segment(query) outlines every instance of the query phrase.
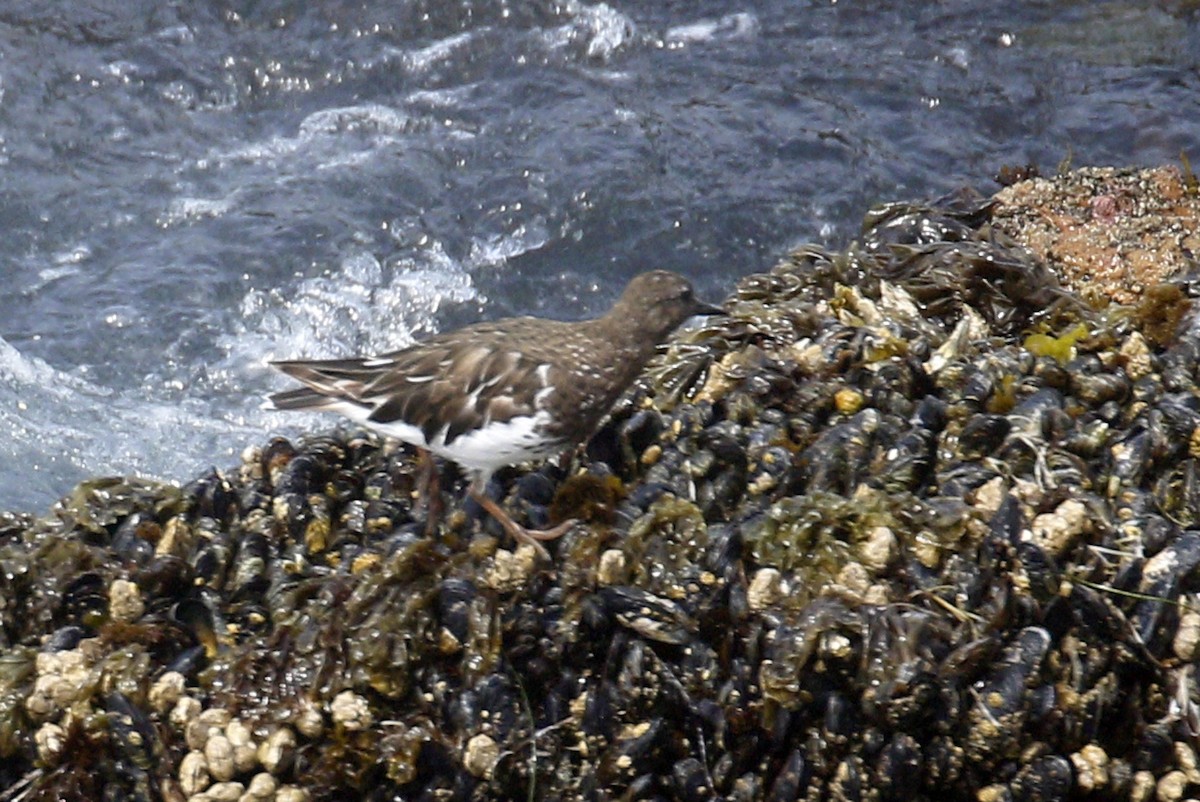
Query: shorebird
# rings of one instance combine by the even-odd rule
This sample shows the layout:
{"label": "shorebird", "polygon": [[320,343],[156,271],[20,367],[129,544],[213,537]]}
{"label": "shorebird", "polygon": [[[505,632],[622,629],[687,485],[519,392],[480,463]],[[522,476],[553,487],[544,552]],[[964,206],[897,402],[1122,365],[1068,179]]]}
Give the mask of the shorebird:
{"label": "shorebird", "polygon": [[530,543],[545,555],[541,542],[561,537],[576,522],[571,519],[544,531],[518,525],[485,491],[491,475],[504,466],[552,457],[586,440],[673,330],[691,316],[722,313],[721,309],[696,300],[690,283],[675,273],[659,270],[637,275],[605,316],[576,323],[521,316],[473,324],[385,354],[344,359],[275,361],[269,364],[305,385],[269,396],[271,409],[334,411],[384,434],[457,463],[472,476],[468,492],[518,542]]}

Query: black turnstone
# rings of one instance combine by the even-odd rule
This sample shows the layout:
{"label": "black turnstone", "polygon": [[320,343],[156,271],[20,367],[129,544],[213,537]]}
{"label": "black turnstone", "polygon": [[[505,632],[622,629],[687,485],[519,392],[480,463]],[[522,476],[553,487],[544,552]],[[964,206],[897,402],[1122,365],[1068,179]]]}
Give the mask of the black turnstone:
{"label": "black turnstone", "polygon": [[516,523],[485,491],[490,476],[503,466],[551,457],[586,440],[672,331],[690,316],[723,312],[696,299],[689,283],[677,274],[659,270],[636,276],[606,315],[577,323],[522,317],[474,324],[383,355],[345,359],[276,361],[270,364],[306,386],[270,395],[271,407],[278,410],[331,410],[395,438],[458,463],[473,475],[468,492],[516,541],[529,543],[545,554],[539,542],[560,537],[575,523],[571,520],[547,530],[530,530]]}

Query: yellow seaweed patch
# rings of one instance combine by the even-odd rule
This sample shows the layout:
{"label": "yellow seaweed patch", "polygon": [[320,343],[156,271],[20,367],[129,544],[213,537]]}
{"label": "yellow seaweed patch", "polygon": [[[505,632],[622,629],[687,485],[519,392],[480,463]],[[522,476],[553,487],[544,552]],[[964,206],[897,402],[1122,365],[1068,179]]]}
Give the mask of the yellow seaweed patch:
{"label": "yellow seaweed patch", "polygon": [[1036,356],[1047,356],[1053,358],[1060,364],[1065,364],[1075,357],[1075,344],[1088,335],[1088,327],[1080,322],[1060,336],[1056,337],[1046,334],[1032,334],[1025,338],[1023,345],[1025,349]]}

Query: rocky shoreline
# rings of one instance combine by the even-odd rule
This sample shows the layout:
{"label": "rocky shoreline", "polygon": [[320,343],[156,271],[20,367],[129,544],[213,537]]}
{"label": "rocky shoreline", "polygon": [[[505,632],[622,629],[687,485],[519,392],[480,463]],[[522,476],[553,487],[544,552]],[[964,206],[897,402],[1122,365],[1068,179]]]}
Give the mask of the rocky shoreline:
{"label": "rocky shoreline", "polygon": [[501,540],[488,519],[458,504],[452,468],[443,482],[450,513],[434,539],[413,504],[417,468],[410,453],[358,429],[247,448],[240,466],[201,477],[181,489],[144,480],[96,479],[80,486],[43,518],[0,513],[0,802],[41,799],[254,800],[394,799],[933,800],[1183,799],[1200,792],[1200,694],[1194,669],[1200,646],[1200,330],[1192,305],[1200,198],[1193,177],[1174,170],[1081,169],[1050,180],[1021,180],[989,200],[965,195],[930,205],[892,204],[867,215],[861,241],[840,254],[804,247],[768,273],[744,278],[724,305],[729,315],[679,336],[571,464],[499,476],[508,508],[537,526],[574,516],[583,522],[552,547],[551,563]]}

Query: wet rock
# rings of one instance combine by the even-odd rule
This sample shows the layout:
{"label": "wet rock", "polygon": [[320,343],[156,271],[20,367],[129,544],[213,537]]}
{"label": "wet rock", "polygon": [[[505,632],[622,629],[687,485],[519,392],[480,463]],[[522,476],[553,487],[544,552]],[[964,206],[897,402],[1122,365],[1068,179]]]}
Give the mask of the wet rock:
{"label": "wet rock", "polygon": [[[961,194],[931,205],[895,203],[871,213],[860,244],[841,254],[805,246],[769,272],[741,280],[719,316],[679,334],[583,450],[563,463],[499,474],[491,491],[521,521],[581,520],[541,561],[459,506],[429,527],[415,497],[420,472],[415,455],[357,428],[247,448],[238,467],[210,471],[181,489],[138,480],[98,479],[81,484],[45,519],[0,514],[0,778],[8,795],[68,799],[526,798],[731,799],[1184,799],[1200,782],[1193,742],[1200,728],[1195,597],[1200,585],[1200,330],[1191,308],[1195,287],[1183,278],[1124,303],[1125,283],[1102,309],[1072,289],[1081,276],[1056,272],[1012,241],[1013,207]],[[441,472],[446,500],[462,496],[451,469]],[[1083,170],[1060,181],[1096,181]]]}

